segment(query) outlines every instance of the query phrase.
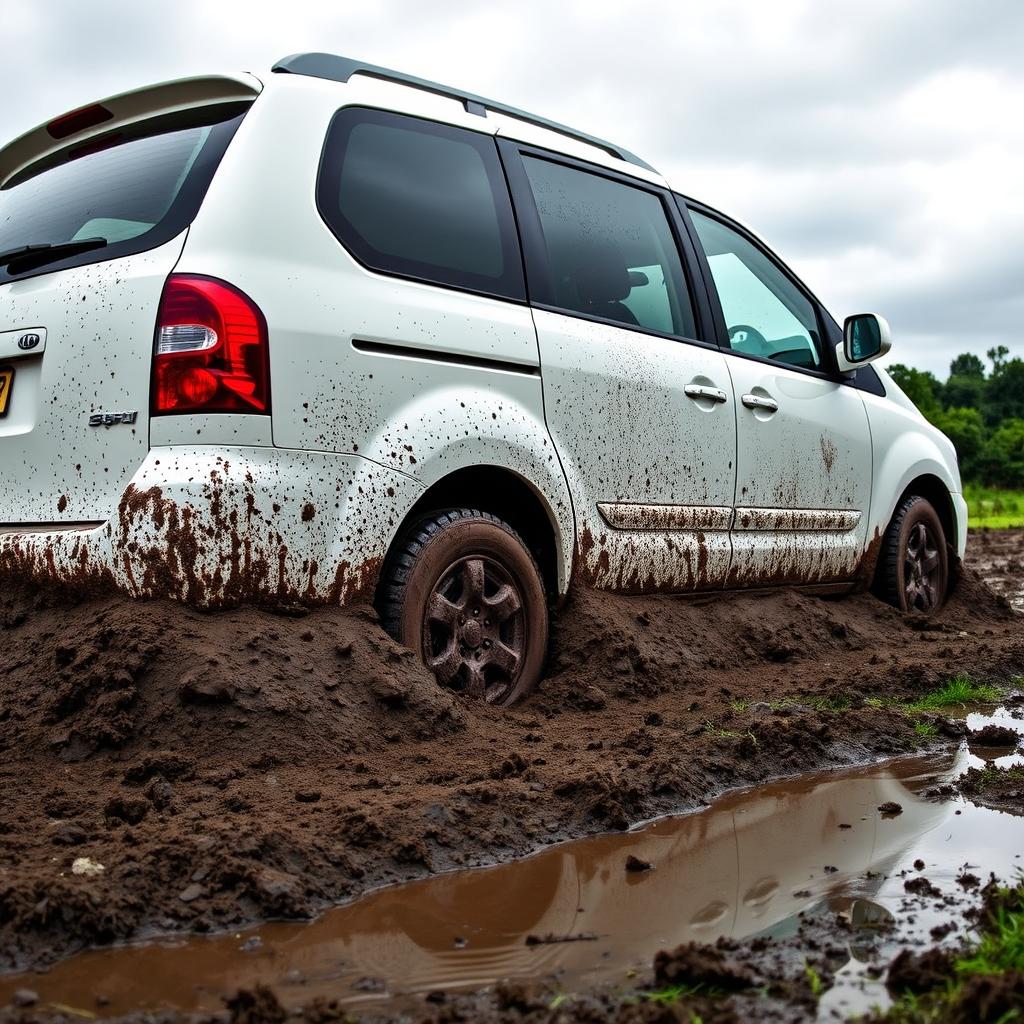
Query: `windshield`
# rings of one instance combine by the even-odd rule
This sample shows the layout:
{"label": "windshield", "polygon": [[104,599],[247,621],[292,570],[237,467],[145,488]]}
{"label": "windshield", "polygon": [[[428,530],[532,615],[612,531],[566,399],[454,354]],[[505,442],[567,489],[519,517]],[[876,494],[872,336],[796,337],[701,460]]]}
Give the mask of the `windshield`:
{"label": "windshield", "polygon": [[[53,259],[38,255],[31,261],[14,262],[0,270],[0,281],[122,256],[152,248],[177,235],[194,217],[221,157],[245,111],[234,105],[146,122],[78,145],[16,177],[0,194],[0,253],[9,253],[27,246],[54,246]],[[91,239],[103,241],[85,249],[74,244]]]}

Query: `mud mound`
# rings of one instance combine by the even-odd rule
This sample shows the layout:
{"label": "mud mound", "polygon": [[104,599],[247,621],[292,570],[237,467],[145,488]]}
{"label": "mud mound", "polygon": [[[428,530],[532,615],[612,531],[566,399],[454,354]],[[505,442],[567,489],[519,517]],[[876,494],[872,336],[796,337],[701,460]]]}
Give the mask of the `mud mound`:
{"label": "mud mound", "polygon": [[620,598],[579,589],[556,617],[549,676],[533,699],[508,712],[441,691],[415,658],[383,634],[372,610],[288,607],[202,613],[175,603],[73,598],[57,590],[21,587],[0,595],[0,967],[42,963],[81,947],[158,931],[223,929],[269,917],[301,917],[381,884],[530,852],[548,843],[702,805],[727,788],[922,747],[908,716],[863,702],[868,695],[915,696],[960,670],[998,679],[1024,670],[1024,636],[1019,619],[969,571],[948,607],[927,623],[904,618],[866,594],[835,601],[796,592],[696,598]]}
{"label": "mud mound", "polygon": [[209,615],[169,602],[130,602],[114,599],[62,607],[48,599],[8,606],[6,640],[0,655],[0,678],[17,680],[17,685],[0,689],[0,752],[44,746],[63,762],[79,762],[103,750],[129,752],[174,747],[186,762],[200,760],[212,746],[222,755],[235,752],[249,761],[257,754],[280,761],[304,755],[312,743],[341,754],[364,752],[385,746],[396,729],[404,736],[425,740],[464,728],[464,713],[453,696],[440,690],[408,651],[393,643],[377,626],[375,614],[365,609],[325,609],[295,617],[247,608]]}
{"label": "mud mound", "polygon": [[[555,624],[552,655],[543,689],[532,705],[548,710],[560,705],[599,712],[611,697],[635,701],[672,691],[700,690],[709,672],[731,675],[781,669],[796,683],[810,671],[816,694],[825,683],[839,697],[855,701],[898,661],[901,670],[890,696],[913,693],[945,681],[955,660],[954,643],[1015,623],[1023,624],[1020,616],[971,569],[965,569],[948,604],[934,618],[907,617],[865,593],[830,599],[799,591],[770,591],[694,597],[661,596],[617,598],[595,591],[576,589]],[[962,664],[951,671],[980,670]],[[985,668],[1005,675],[1002,665]],[[1024,632],[1018,650],[1024,655]],[[936,666],[936,653],[946,661]]]}

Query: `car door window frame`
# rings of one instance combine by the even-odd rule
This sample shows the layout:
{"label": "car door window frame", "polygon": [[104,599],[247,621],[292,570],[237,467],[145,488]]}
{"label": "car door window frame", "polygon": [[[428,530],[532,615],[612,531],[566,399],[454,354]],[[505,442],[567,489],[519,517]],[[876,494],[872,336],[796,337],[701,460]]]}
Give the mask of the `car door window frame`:
{"label": "car door window frame", "polygon": [[[719,346],[726,355],[760,362],[778,369],[784,369],[814,377],[852,385],[851,380],[839,373],[832,340],[833,332],[829,330],[830,322],[835,323],[820,302],[800,279],[757,236],[719,211],[674,192],[673,197],[696,251],[696,259],[709,294],[715,325],[715,333]],[[770,358],[740,351],[731,347],[724,312],[709,262],[689,213],[690,209],[722,224],[742,237],[760,251],[784,275],[809,303],[815,315],[823,365],[820,369],[804,367]]]}
{"label": "car door window frame", "polygon": [[[691,237],[670,191],[655,184],[550,150],[500,137],[496,140],[508,182],[520,236],[528,298],[531,307],[591,322],[606,324],[620,329],[709,348],[719,348],[712,309]],[[531,294],[530,273],[548,273],[550,269],[540,216],[527,172],[522,161],[522,157],[530,157],[558,164],[588,174],[592,174],[655,196],[660,202],[676,247],[684,278],[682,286],[691,303],[697,337],[662,332],[649,328],[540,301]]]}

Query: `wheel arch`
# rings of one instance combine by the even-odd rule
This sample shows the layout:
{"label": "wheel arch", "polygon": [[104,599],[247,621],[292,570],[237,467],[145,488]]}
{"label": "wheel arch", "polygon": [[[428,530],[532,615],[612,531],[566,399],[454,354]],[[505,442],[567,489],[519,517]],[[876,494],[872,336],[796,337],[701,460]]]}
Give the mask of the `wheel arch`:
{"label": "wheel arch", "polygon": [[468,508],[486,512],[508,523],[525,541],[537,561],[549,596],[555,599],[564,596],[571,573],[573,547],[572,538],[564,538],[559,520],[548,497],[526,478],[503,465],[484,464],[462,467],[449,472],[430,485],[417,499],[394,534],[391,546],[398,542],[412,523],[428,513],[448,508]]}
{"label": "wheel arch", "polygon": [[942,525],[947,545],[956,556],[958,532],[958,523],[951,492],[944,481],[933,473],[922,473],[907,484],[898,498],[890,514],[889,520],[906,499],[912,496],[918,496],[924,498],[934,507]]}

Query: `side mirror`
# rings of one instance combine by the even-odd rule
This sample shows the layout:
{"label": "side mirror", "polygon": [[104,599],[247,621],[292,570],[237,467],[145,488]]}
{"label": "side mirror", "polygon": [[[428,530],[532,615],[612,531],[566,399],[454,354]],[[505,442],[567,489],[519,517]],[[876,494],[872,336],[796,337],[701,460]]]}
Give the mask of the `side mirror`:
{"label": "side mirror", "polygon": [[883,318],[870,312],[847,317],[844,323],[844,344],[836,346],[836,356],[840,372],[847,373],[888,353],[892,344],[891,332],[888,322]]}

